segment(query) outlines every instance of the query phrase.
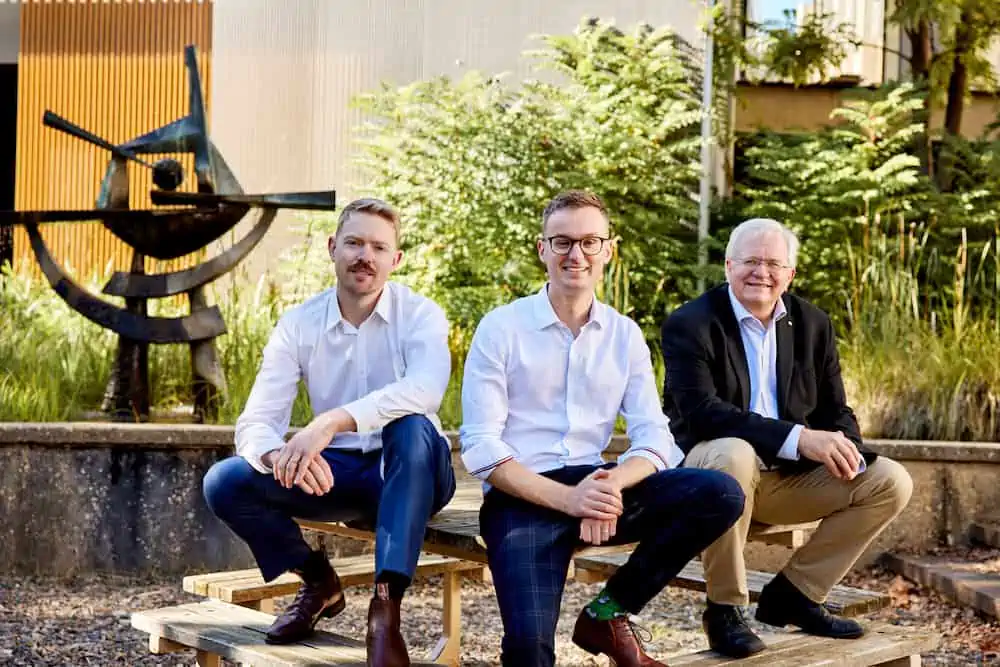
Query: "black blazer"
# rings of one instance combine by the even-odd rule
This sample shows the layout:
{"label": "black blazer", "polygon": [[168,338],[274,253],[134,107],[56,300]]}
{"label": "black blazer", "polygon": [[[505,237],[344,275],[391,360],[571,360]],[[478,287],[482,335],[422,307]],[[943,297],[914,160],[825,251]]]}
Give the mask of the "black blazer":
{"label": "black blazer", "polygon": [[777,453],[795,423],[821,430],[840,431],[857,445],[869,465],[876,455],[864,446],[855,415],[846,402],[833,326],[826,313],[798,297],[786,294],[782,296],[788,314],[777,323],[777,398],[779,419],[765,418],[749,411],[750,384],[748,367],[739,327],[728,293],[728,285],[722,284],[680,307],[666,318],[662,326],[661,344],[666,366],[664,389],[664,411],[670,419],[670,427],[679,446],[687,453],[698,442],[725,437],[735,437],[749,441],[765,464],[790,471],[808,469],[820,464],[803,458],[796,462],[777,459]]}

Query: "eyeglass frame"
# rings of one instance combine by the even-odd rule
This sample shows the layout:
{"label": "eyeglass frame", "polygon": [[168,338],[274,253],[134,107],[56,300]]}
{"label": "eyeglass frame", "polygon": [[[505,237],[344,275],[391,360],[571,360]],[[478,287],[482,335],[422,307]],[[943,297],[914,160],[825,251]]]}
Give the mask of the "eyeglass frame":
{"label": "eyeglass frame", "polygon": [[[565,235],[560,234],[547,237],[541,237],[543,241],[547,242],[550,249],[554,254],[561,256],[566,256],[570,254],[575,246],[579,245],[581,252],[586,256],[590,257],[598,255],[605,247],[605,244],[616,241],[616,237],[611,236],[607,237],[602,237],[595,235],[589,235],[578,239],[574,239]],[[585,251],[583,247],[583,242],[590,239],[597,239],[602,242],[596,251],[592,253]],[[553,244],[553,239],[566,239],[572,243],[565,252],[560,252],[556,250]]]}
{"label": "eyeglass frame", "polygon": [[756,257],[748,257],[746,258],[730,258],[731,261],[737,262],[745,268],[750,268],[755,269],[761,266],[772,272],[776,273],[783,270],[796,268],[792,265],[779,263],[778,260],[767,260]]}

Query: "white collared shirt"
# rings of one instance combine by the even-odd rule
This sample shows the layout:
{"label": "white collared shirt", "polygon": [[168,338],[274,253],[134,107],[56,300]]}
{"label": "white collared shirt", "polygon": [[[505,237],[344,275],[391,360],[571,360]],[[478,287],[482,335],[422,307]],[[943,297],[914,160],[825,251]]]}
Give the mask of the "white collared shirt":
{"label": "white collared shirt", "polygon": [[409,414],[425,414],[443,434],[436,414],[450,378],[450,354],[448,346],[448,322],[440,306],[399,283],[387,282],[372,314],[357,328],[342,318],[335,288],[328,289],[282,315],[264,350],[262,364],[242,414],[236,422],[236,451],[261,473],[271,472],[260,460],[265,453],[283,446],[300,378],[305,381],[314,415],[342,406],[357,422],[357,432],[336,434],[329,447],[367,452],[381,448],[381,427],[393,420]]}
{"label": "white collared shirt", "polygon": [[546,286],[538,293],[493,310],[483,318],[476,330],[466,362],[462,392],[463,422],[460,431],[463,463],[472,474],[485,481],[497,466],[513,458],[536,473],[573,465],[601,465],[619,413],[625,418],[631,447],[618,458],[620,462],[637,455],[646,458],[659,470],[677,466],[684,457],[670,431],[656,389],[650,353],[638,325],[595,298],[589,320],[575,338],[569,328],[558,319],[549,300]]}
{"label": "white collared shirt", "polygon": [[[748,368],[750,384],[750,411],[767,418],[780,419],[777,396],[777,376],[776,363],[777,357],[776,326],[787,314],[783,300],[779,298],[772,316],[766,327],[739,302],[730,285],[728,291],[733,310],[740,327],[740,332]],[[798,442],[804,425],[798,424],[791,429],[776,457],[788,460],[799,460]]]}

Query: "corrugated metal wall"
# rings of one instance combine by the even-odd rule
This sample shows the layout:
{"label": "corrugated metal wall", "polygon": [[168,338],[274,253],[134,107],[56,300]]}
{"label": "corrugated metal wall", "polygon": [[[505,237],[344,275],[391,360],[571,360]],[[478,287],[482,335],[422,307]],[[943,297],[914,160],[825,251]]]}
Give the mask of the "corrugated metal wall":
{"label": "corrugated metal wall", "polygon": [[[44,110],[52,111],[116,144],[187,114],[188,107],[187,79],[183,61],[183,46],[193,44],[199,48],[199,64],[207,101],[211,89],[209,68],[212,33],[212,5],[208,2],[185,0],[119,0],[31,1],[21,7],[15,205],[18,210],[93,208],[109,155],[106,151],[42,125]],[[109,267],[127,271],[131,261],[131,250],[98,223],[46,225],[42,232],[56,259],[84,278]],[[150,172],[139,165],[130,165],[131,207],[149,206]],[[15,259],[33,260],[25,233],[18,229],[15,238]],[[147,270],[154,272],[192,263],[190,255],[169,263],[147,260]],[[186,175],[193,175],[191,158],[183,156]],[[183,190],[195,190],[194,178],[187,178]]]}
{"label": "corrugated metal wall", "polygon": [[[349,106],[353,95],[378,88],[381,81],[403,84],[443,74],[458,76],[473,68],[492,73],[508,71],[516,81],[530,73],[530,61],[521,55],[526,49],[539,47],[535,33],[570,33],[585,15],[613,18],[628,31],[639,21],[675,27],[683,36],[700,45],[699,18],[704,4],[690,0],[501,0],[358,0],[329,2],[325,0],[215,0],[213,23],[213,138],[248,192],[336,188],[339,200],[346,203],[362,177],[352,163],[351,129],[361,122],[361,113]],[[300,223],[288,213],[280,215],[259,249],[250,256],[248,269],[252,276],[273,265],[279,254],[299,238],[289,228]]]}

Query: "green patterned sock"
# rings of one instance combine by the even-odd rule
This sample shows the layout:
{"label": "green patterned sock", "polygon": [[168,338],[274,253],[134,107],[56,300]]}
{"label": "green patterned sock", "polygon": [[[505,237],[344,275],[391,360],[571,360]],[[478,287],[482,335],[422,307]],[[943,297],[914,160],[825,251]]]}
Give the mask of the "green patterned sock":
{"label": "green patterned sock", "polygon": [[600,621],[607,621],[627,614],[626,610],[616,601],[610,595],[605,588],[586,606],[585,611],[593,618]]}

